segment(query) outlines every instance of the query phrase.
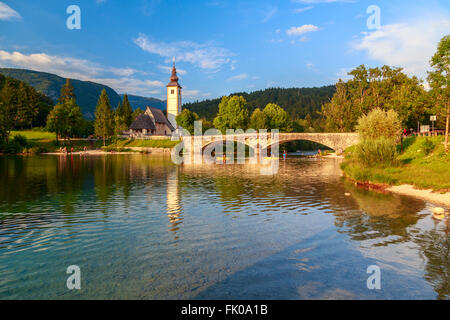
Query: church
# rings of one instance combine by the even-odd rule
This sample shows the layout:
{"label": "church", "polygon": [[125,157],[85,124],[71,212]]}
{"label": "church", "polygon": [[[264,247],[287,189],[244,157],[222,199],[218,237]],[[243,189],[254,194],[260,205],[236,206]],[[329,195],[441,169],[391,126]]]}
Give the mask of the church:
{"label": "church", "polygon": [[130,127],[129,133],[130,137],[136,138],[148,136],[169,136],[177,129],[176,116],[180,114],[182,110],[182,88],[178,81],[179,79],[177,75],[175,64],[173,64],[172,72],[169,84],[167,86],[167,105],[166,116],[161,109],[148,106],[143,114],[137,117]]}

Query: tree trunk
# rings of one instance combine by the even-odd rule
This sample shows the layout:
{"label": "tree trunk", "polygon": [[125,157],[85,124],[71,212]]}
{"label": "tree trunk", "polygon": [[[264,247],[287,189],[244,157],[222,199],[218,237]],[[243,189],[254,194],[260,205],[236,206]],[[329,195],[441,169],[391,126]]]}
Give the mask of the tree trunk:
{"label": "tree trunk", "polygon": [[444,142],[445,148],[445,150],[448,154],[448,144],[449,130],[450,114],[448,113],[447,112],[446,121],[445,138],[445,144]]}
{"label": "tree trunk", "polygon": [[105,139],[105,137],[103,137],[104,146],[106,146]]}

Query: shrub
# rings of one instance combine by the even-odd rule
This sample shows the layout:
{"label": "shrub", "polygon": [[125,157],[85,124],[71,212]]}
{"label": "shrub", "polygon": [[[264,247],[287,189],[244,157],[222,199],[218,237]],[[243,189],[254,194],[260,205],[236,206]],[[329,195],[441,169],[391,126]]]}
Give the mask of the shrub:
{"label": "shrub", "polygon": [[25,147],[29,146],[29,144],[27,138],[24,136],[19,134],[17,135],[16,135],[11,139],[10,144],[17,144],[19,146]]}
{"label": "shrub", "polygon": [[430,152],[434,150],[435,146],[434,142],[427,137],[421,142],[421,146],[423,149],[426,155],[430,154]]}
{"label": "shrub", "polygon": [[398,164],[397,155],[396,144],[392,141],[386,138],[382,137],[377,139],[366,139],[364,140],[356,146],[354,151],[357,159],[360,163],[366,166],[371,167],[379,165],[383,166],[396,165]]}
{"label": "shrub", "polygon": [[386,111],[377,108],[373,110],[367,115],[364,115],[358,119],[358,123],[356,129],[362,140],[363,139],[377,139],[383,137],[393,141],[397,141],[400,136],[401,132],[401,123],[398,116],[396,112],[392,110]]}

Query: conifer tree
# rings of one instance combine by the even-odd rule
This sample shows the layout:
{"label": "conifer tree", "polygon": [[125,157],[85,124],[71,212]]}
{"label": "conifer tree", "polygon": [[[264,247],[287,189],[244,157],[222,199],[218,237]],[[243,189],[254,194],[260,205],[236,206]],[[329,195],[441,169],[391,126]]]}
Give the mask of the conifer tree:
{"label": "conifer tree", "polygon": [[63,103],[68,102],[72,99],[74,99],[76,102],[76,97],[74,92],[74,88],[69,78],[68,79],[67,77],[66,82],[61,89],[61,92],[60,97],[58,101],[59,103]]}
{"label": "conifer tree", "polygon": [[125,94],[123,98],[122,108],[123,114],[127,128],[131,125],[134,119],[133,118],[133,111],[131,106],[129,102],[127,94]]}
{"label": "conifer tree", "polygon": [[125,119],[123,105],[119,102],[118,106],[115,111],[114,114],[114,132],[116,135],[120,135],[121,134],[128,129],[128,127],[125,121]]}
{"label": "conifer tree", "polygon": [[95,134],[103,138],[104,147],[106,144],[106,139],[114,134],[114,122],[113,115],[108,96],[105,89],[103,89],[99,98],[97,104],[95,115],[95,125],[94,123],[95,130]]}

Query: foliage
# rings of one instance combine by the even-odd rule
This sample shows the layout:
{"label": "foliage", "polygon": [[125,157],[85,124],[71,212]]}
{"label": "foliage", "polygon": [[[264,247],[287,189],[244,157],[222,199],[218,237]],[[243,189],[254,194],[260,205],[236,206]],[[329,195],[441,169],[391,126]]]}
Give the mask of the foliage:
{"label": "foliage", "polygon": [[[290,115],[292,119],[304,118],[310,114],[314,120],[320,117],[319,113],[322,105],[330,100],[335,90],[335,86],[326,86],[318,88],[270,88],[249,93],[243,92],[230,94],[233,96],[242,96],[248,102],[247,107],[251,113],[257,108],[263,109],[268,103],[274,103],[280,106]],[[217,115],[221,99],[207,100],[184,104],[183,107],[197,113],[201,118],[205,118],[211,121]]]}
{"label": "foliage", "polygon": [[253,112],[250,118],[249,128],[256,129],[254,130],[268,129],[269,127],[269,121],[267,116],[261,109],[257,108],[256,108]]}
{"label": "foliage", "polygon": [[[450,188],[450,155],[444,151],[443,136],[435,137],[408,137],[403,141],[404,151],[398,158],[398,166],[373,166],[369,167],[362,164],[356,157],[355,152],[350,153],[346,149],[346,158],[341,167],[347,176],[358,181],[378,183],[396,184],[410,184],[422,188],[431,188],[434,190],[444,190]],[[427,139],[434,145],[433,149],[428,153],[423,147]]]}
{"label": "foliage", "polygon": [[401,68],[392,68],[386,65],[380,68],[366,68],[363,64],[348,73],[352,78],[346,82],[340,80],[337,85],[336,92],[331,101],[323,106],[321,114],[324,118],[327,131],[348,132],[353,131],[357,123],[357,119],[363,115],[377,108],[384,110],[393,110],[397,112],[403,126],[410,128],[417,126],[417,121],[423,121],[427,119],[429,106],[430,107],[426,91],[417,77],[409,77],[403,72]]}
{"label": "foliage", "polygon": [[[122,104],[120,103],[119,103],[117,108],[116,109],[113,113],[114,121],[114,133],[115,135],[119,135],[123,133],[124,131],[128,130],[129,126],[127,125],[127,121],[125,113],[125,111]],[[131,120],[131,114],[127,115],[129,116]]]}
{"label": "foliage", "polygon": [[18,134],[8,141],[8,143],[3,143],[0,147],[0,151],[5,153],[8,154],[15,154],[22,153],[24,149],[25,149],[31,146],[30,142],[29,142],[25,136]]}
{"label": "foliage", "polygon": [[396,144],[391,140],[384,137],[381,137],[376,139],[366,139],[359,143],[356,147],[354,151],[356,157],[359,162],[365,166],[369,167],[378,166],[392,166],[396,165],[397,161],[397,155]]}
{"label": "foliage", "polygon": [[245,129],[247,128],[249,112],[247,108],[247,103],[245,99],[241,96],[224,96],[221,101],[219,105],[219,110],[217,115],[213,122],[215,128],[219,130],[223,133],[225,133],[226,129]]}
{"label": "foliage", "polygon": [[[22,81],[33,87],[38,92],[51,98],[50,103],[52,106],[57,102],[60,96],[61,89],[67,81],[65,78],[49,73],[35,71],[22,69],[0,68],[0,73],[5,75]],[[102,90],[105,89],[109,97],[111,104],[115,106],[121,101],[121,98],[116,91],[109,87],[102,84],[86,81],[71,79],[70,81],[73,86],[73,92],[76,97],[76,102],[80,107],[85,118],[93,120],[97,100]],[[39,125],[45,125],[45,122]],[[46,116],[42,118],[45,120]]]}
{"label": "foliage", "polygon": [[76,106],[75,100],[71,99],[61,104],[57,104],[49,114],[47,120],[47,129],[48,131],[56,133],[56,135],[65,139],[76,136],[77,132],[83,121],[81,110],[77,104]]}
{"label": "foliage", "polygon": [[426,155],[430,154],[431,151],[434,150],[435,146],[433,141],[427,137],[422,141],[422,147]]}
{"label": "foliage", "polygon": [[361,139],[370,139],[374,140],[383,137],[390,140],[394,142],[400,137],[401,131],[401,125],[400,121],[396,112],[392,110],[384,111],[378,108],[376,108],[367,115],[363,115],[358,119],[358,123],[356,127],[357,131]]}
{"label": "foliage", "polygon": [[140,115],[144,113],[144,111],[142,109],[138,108],[137,108],[133,111],[132,116],[132,122]]}
{"label": "foliage", "polygon": [[436,114],[440,115],[446,119],[445,132],[445,151],[448,152],[448,140],[450,121],[450,91],[448,87],[450,82],[450,35],[447,35],[441,39],[438,45],[437,51],[433,56],[430,62],[432,69],[432,71],[428,73],[428,81],[432,89],[430,93],[433,100],[434,106],[433,110]]}
{"label": "foliage", "polygon": [[24,82],[0,75],[0,141],[7,141],[9,137],[9,132],[17,128],[29,127],[35,125],[45,125],[45,118],[51,106],[51,102],[48,97],[46,97],[35,90]]}
{"label": "foliage", "polygon": [[289,115],[279,106],[275,104],[271,103],[264,108],[263,112],[267,118],[268,129],[277,129],[281,132],[288,132],[292,131],[292,121]]}
{"label": "foliage", "polygon": [[191,111],[187,109],[183,109],[182,111],[176,118],[177,125],[187,130],[190,134],[194,135],[194,122],[198,120],[199,120],[199,116],[194,112],[191,112]]}
{"label": "foliage", "polygon": [[106,145],[106,139],[107,139],[114,134],[114,121],[112,112],[107,93],[105,89],[102,91],[97,103],[97,106],[95,114],[95,121],[94,125],[95,131],[95,135],[103,138],[104,145]]}
{"label": "foliage", "polygon": [[122,109],[122,113],[124,121],[126,127],[125,131],[126,130],[129,128],[133,121],[134,120],[132,115],[133,113],[133,111],[129,101],[128,96],[126,93],[125,95],[123,95]]}
{"label": "foliage", "polygon": [[74,88],[69,78],[67,78],[65,84],[62,86],[60,96],[58,100],[58,103],[63,104],[69,102],[72,98],[75,102],[76,101],[76,97],[74,92]]}

